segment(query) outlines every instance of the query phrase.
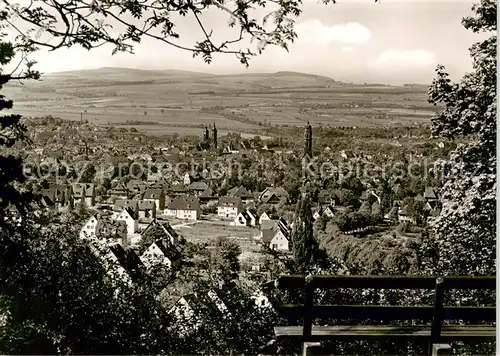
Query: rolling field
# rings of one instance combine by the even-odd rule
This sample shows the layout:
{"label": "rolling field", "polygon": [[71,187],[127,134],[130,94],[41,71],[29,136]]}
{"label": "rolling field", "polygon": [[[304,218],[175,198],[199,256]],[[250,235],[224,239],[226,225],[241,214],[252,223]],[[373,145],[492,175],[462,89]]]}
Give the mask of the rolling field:
{"label": "rolling field", "polygon": [[133,125],[140,131],[155,134],[200,134],[200,128],[209,123],[215,123],[221,132],[236,132],[250,134],[260,134],[267,125],[302,125],[308,121],[314,125],[337,126],[370,126],[400,124],[412,124],[428,122],[437,109],[427,102],[426,86],[409,86],[399,87],[343,84],[326,77],[290,72],[266,74],[217,75],[179,71],[155,71],[118,68],[103,68],[96,70],[57,73],[44,75],[41,82],[10,83],[4,87],[4,94],[14,101],[14,112],[28,116],[43,116],[48,115],[74,120],[84,119],[102,125],[128,125],[127,121],[143,121],[145,124]]}

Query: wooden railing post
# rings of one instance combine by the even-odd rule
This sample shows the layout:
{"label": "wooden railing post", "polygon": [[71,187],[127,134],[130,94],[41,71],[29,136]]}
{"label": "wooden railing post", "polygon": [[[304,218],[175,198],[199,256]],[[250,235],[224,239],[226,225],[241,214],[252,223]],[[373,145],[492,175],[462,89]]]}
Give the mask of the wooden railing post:
{"label": "wooden railing post", "polygon": [[305,278],[304,299],[304,304],[303,327],[303,344],[304,354],[306,351],[306,342],[310,341],[312,333],[312,323],[313,319],[312,316],[312,312],[314,292],[313,278],[309,276]]}
{"label": "wooden railing post", "polygon": [[452,354],[452,352],[451,345],[447,344],[434,344],[432,350],[432,356],[451,356]]}
{"label": "wooden railing post", "polygon": [[432,355],[433,351],[433,345],[438,342],[441,334],[441,330],[443,318],[443,310],[444,288],[444,279],[440,277],[436,279],[436,283],[434,301],[433,317],[431,329],[431,336],[429,344],[429,354]]}

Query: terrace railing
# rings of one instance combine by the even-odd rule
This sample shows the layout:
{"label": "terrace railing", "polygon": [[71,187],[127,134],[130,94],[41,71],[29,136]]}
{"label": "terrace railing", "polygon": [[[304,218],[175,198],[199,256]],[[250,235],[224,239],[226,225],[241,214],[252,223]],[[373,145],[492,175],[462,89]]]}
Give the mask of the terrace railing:
{"label": "terrace railing", "polygon": [[[283,276],[278,279],[276,284],[279,289],[299,289],[304,291],[304,305],[283,305],[278,307],[278,311],[281,316],[292,320],[303,319],[303,326],[275,326],[275,334],[278,340],[300,340],[304,346],[304,354],[308,354],[307,347],[312,342],[335,340],[363,340],[404,341],[419,340],[429,343],[428,354],[442,355],[451,354],[450,341],[494,341],[496,333],[496,306],[446,306],[443,301],[446,293],[453,290],[490,290],[494,293],[496,286],[496,277],[404,277],[370,276],[321,276],[305,277],[297,276]],[[421,306],[379,305],[314,305],[314,298],[316,290],[340,289],[338,288],[353,289],[434,290],[434,305]],[[424,325],[349,325],[317,326],[312,324],[314,319],[347,319],[360,323],[368,320],[387,321],[396,321],[425,320],[431,322]],[[446,325],[446,321],[461,321],[460,325]]]}

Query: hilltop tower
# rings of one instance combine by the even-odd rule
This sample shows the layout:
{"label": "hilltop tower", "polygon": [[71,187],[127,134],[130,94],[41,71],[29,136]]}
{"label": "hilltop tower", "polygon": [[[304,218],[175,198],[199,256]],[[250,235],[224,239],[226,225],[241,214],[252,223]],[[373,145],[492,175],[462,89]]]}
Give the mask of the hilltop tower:
{"label": "hilltop tower", "polygon": [[309,122],[307,122],[307,126],[305,127],[304,134],[304,154],[306,154],[310,156],[312,159],[312,128]]}
{"label": "hilltop tower", "polygon": [[212,132],[213,146],[215,148],[217,148],[217,129],[214,121]]}

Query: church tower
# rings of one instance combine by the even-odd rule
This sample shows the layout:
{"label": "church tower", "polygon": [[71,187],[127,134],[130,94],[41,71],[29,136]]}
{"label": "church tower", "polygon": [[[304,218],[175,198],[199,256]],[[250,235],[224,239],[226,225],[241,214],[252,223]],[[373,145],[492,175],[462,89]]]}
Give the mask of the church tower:
{"label": "church tower", "polygon": [[216,126],[214,121],[212,132],[213,134],[212,133],[213,144],[214,148],[217,148],[217,131]]}
{"label": "church tower", "polygon": [[304,134],[304,154],[306,154],[310,156],[312,159],[312,128],[309,122],[307,122],[307,126],[305,127]]}

